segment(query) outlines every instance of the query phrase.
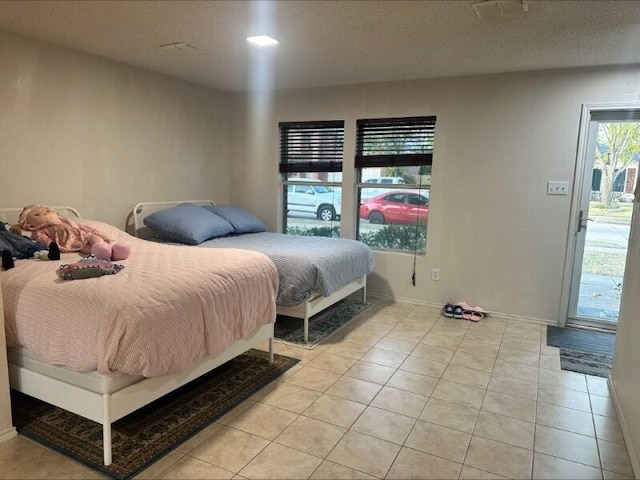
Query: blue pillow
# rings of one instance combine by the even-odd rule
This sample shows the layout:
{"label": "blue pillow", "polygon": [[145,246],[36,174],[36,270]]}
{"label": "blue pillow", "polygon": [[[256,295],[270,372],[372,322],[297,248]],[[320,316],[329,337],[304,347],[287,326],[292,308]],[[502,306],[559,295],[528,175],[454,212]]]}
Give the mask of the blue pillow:
{"label": "blue pillow", "polygon": [[163,239],[193,245],[197,245],[208,239],[232,233],[235,229],[229,222],[207,210],[191,203],[184,203],[177,206],[155,212],[144,218],[143,223]]}
{"label": "blue pillow", "polygon": [[235,233],[255,233],[267,231],[265,225],[255,216],[251,213],[239,207],[228,205],[215,205],[211,206],[204,206],[204,209],[214,213],[228,222],[232,225]]}

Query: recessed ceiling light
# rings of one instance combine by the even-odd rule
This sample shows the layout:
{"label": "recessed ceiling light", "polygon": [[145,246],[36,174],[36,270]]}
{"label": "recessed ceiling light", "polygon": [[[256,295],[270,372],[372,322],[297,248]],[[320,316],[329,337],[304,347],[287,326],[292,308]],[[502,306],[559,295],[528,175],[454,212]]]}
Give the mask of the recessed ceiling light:
{"label": "recessed ceiling light", "polygon": [[258,36],[253,36],[247,37],[247,41],[254,44],[262,47],[275,45],[279,43],[278,41],[268,36],[264,35],[260,35]]}

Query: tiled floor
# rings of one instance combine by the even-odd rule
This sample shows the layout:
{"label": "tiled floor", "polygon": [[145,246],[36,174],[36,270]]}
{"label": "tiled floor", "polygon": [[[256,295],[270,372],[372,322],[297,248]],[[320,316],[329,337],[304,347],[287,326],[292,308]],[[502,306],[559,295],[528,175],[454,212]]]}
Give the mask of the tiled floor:
{"label": "tiled floor", "polygon": [[[446,479],[524,478],[573,479],[632,478],[631,466],[605,379],[560,370],[558,349],[546,346],[544,326],[488,317],[478,323],[441,317],[439,310],[402,303],[379,304],[313,351],[276,343],[276,353],[299,357],[302,361],[276,381],[142,473],[138,478],[279,478],[345,479],[349,478]],[[97,474],[18,436],[0,445],[0,478],[100,478]]]}

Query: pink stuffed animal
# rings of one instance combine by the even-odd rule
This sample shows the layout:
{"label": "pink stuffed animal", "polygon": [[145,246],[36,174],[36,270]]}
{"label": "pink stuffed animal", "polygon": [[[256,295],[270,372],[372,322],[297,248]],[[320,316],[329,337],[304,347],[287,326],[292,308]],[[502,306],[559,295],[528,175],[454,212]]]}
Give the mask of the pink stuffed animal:
{"label": "pink stuffed animal", "polygon": [[78,224],[67,218],[62,217],[51,207],[40,205],[31,205],[24,208],[19,217],[19,225],[24,230],[31,231],[31,238],[41,244],[46,246],[55,241],[62,252],[72,252],[77,251],[95,256],[102,259],[119,260],[126,259],[130,253],[130,246],[126,242],[114,241],[106,235],[95,229],[86,225]]}

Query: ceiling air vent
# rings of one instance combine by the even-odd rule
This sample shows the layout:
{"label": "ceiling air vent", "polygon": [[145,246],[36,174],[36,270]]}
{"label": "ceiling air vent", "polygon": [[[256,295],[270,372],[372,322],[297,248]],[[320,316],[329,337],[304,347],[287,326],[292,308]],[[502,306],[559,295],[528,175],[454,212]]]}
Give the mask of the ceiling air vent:
{"label": "ceiling air vent", "polygon": [[201,49],[189,44],[185,42],[176,42],[168,44],[162,45],[159,47],[166,50],[175,50],[193,53],[201,52]]}
{"label": "ceiling air vent", "polygon": [[528,11],[528,6],[526,0],[486,0],[473,3],[471,5],[477,16],[481,18],[498,18],[517,13],[526,12]]}

